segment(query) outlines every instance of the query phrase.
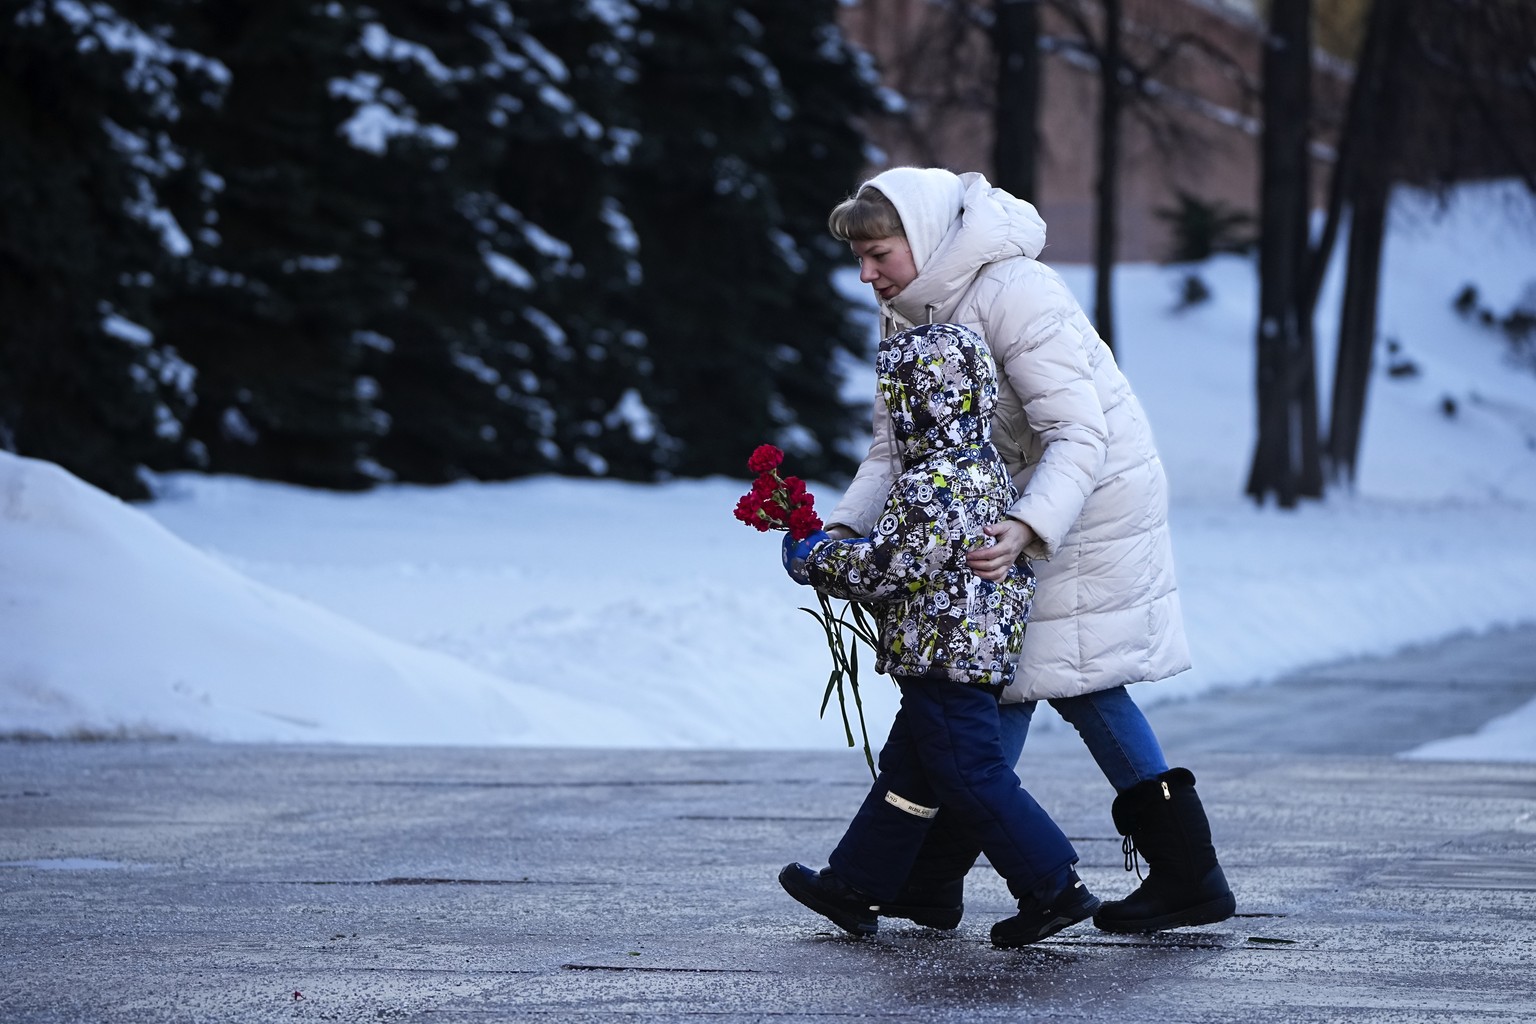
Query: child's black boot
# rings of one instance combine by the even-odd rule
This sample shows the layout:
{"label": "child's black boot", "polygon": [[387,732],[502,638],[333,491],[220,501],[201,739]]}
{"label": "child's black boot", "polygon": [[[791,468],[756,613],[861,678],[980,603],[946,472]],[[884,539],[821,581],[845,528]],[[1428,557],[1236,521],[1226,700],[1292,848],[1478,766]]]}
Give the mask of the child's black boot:
{"label": "child's black boot", "polygon": [[856,936],[874,935],[879,926],[874,901],[850,886],[828,868],[817,871],[798,863],[790,863],[779,874],[780,884],[792,897],[805,906],[826,917],[845,931]]}
{"label": "child's black boot", "polygon": [[960,878],[930,886],[905,885],[894,901],[876,906],[879,916],[907,919],[926,927],[948,930],[956,928],[963,917],[964,878]]}
{"label": "child's black boot", "polygon": [[991,942],[998,948],[1016,948],[1037,942],[1063,929],[1088,918],[1099,908],[1101,901],[1090,892],[1075,873],[1069,869],[1066,886],[1047,898],[1032,894],[1019,900],[1019,914],[994,924],[991,933]]}

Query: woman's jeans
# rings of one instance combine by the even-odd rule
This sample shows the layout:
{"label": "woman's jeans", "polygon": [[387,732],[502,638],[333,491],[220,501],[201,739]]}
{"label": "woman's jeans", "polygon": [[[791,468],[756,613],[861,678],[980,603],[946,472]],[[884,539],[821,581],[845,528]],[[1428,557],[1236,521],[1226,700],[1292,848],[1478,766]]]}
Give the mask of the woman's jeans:
{"label": "woman's jeans", "polygon": [[[1072,697],[1049,700],[1053,709],[1075,728],[1108,781],[1118,793],[1168,770],[1159,742],[1148,722],[1123,686]],[[970,870],[981,850],[962,822],[944,810],[935,819],[928,831],[908,878],[908,890],[919,894],[946,886],[962,878]],[[1000,741],[1006,763],[1014,765],[1022,752],[1036,702],[1002,704],[999,709]]]}
{"label": "woman's jeans", "polygon": [[[1160,745],[1149,723],[1123,685],[1074,697],[1049,699],[1050,705],[1062,718],[1076,729],[1088,750],[1117,794],[1168,770]],[[1001,705],[999,710],[1004,753],[1010,765],[1016,763],[1022,751],[1036,704],[1036,701]]]}
{"label": "woman's jeans", "polygon": [[879,776],[828,863],[842,880],[876,900],[890,902],[902,891],[941,805],[944,818],[962,829],[968,848],[979,848],[1019,898],[1039,891],[1051,896],[1066,883],[1068,870],[1078,857],[1060,828],[1020,784],[1004,751],[996,698],[986,689],[946,681],[898,677],[902,702],[879,758]]}

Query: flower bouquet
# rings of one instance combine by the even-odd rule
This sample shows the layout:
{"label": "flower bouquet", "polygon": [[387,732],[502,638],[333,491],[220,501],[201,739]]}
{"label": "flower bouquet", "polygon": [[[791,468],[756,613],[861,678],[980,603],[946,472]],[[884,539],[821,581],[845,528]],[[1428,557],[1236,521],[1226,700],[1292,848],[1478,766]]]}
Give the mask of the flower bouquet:
{"label": "flower bouquet", "polygon": [[[772,445],[758,445],[746,465],[757,476],[750,490],[738,500],[734,515],[741,522],[763,532],[781,530],[800,541],[824,526],[814,509],[814,499],[801,478],[780,475],[784,452]],[[835,611],[828,596],[817,591],[820,610],[801,608],[821,624],[833,663],[819,711],[823,717],[834,691],[837,696],[849,747],[856,745],[849,717],[845,682],[856,710],[867,764],[873,776],[876,770],[866,728],[858,685],[858,641],[876,647],[875,630],[866,610],[856,602],[848,601],[840,611]]]}

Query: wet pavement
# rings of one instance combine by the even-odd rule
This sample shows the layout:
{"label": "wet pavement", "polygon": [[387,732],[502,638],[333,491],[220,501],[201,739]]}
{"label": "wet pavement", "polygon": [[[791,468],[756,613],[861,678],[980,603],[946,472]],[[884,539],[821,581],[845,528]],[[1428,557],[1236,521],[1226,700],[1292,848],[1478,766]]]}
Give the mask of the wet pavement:
{"label": "wet pavement", "polygon": [[1157,705],[1147,712],[1164,744],[1189,756],[1202,751],[1379,754],[1400,754],[1437,739],[1476,732],[1482,724],[1536,700],[1536,626],[1457,637],[1386,658],[1362,659],[1318,667],[1288,677],[1282,685],[1229,690],[1215,697]]}
{"label": "wet pavement", "polygon": [[[983,865],[971,875],[962,925],[948,934],[888,920],[874,939],[852,940],[781,893],[774,876],[788,860],[822,863],[869,782],[859,753],[825,753],[231,746],[194,743],[0,743],[0,1022],[498,1021],[1368,1021],[1536,1021],[1536,764],[1427,762],[1334,752],[1316,736],[1374,738],[1384,730],[1347,699],[1338,704],[1341,724],[1298,730],[1260,727],[1326,699],[1300,680],[1286,697],[1204,700],[1154,714],[1173,759],[1195,770],[1240,913],[1225,923],[1143,937],[1110,936],[1083,924],[1024,951],[993,950],[986,932],[1013,909],[1003,884]],[[1020,773],[1077,844],[1084,881],[1106,899],[1131,889],[1109,813],[1109,789],[1070,735],[1044,730],[1027,749]],[[1446,668],[1421,651],[1390,672],[1376,662],[1307,676],[1355,698]],[[1484,673],[1492,692],[1536,691],[1532,660]],[[1456,699],[1439,736],[1477,718]],[[1393,726],[1416,746],[1419,726]]]}

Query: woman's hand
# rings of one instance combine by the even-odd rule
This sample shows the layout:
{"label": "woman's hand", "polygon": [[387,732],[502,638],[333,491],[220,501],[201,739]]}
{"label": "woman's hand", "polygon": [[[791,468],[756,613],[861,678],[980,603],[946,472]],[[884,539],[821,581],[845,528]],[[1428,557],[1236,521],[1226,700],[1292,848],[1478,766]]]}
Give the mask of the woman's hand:
{"label": "woman's hand", "polygon": [[975,549],[967,554],[967,564],[978,577],[993,581],[1001,581],[1006,575],[1009,568],[1035,538],[1034,531],[1021,521],[1006,517],[1001,522],[985,527],[983,531],[985,535],[994,538],[994,543],[988,547]]}
{"label": "woman's hand", "polygon": [[838,540],[842,540],[851,539],[856,536],[855,532],[850,528],[841,524],[834,524],[825,530],[826,534],[833,539]]}

